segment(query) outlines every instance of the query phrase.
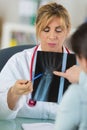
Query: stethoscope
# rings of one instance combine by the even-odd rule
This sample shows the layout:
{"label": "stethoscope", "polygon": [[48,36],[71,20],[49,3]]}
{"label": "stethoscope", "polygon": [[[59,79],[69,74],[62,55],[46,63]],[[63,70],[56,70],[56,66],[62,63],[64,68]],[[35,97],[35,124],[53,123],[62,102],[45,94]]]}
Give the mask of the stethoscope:
{"label": "stethoscope", "polygon": [[[35,56],[39,45],[37,45],[34,49],[33,54],[31,59],[30,70],[30,80],[32,81],[33,76],[32,75],[34,63]],[[36,105],[36,101],[35,101],[31,99],[28,101],[28,105],[32,107]],[[63,86],[62,88],[61,90],[60,88],[60,90],[59,94],[60,92],[62,96],[63,91]],[[70,53],[68,49],[65,47],[66,50],[68,54]],[[62,83],[63,83],[64,82],[62,78]],[[64,59],[66,59],[65,57]],[[64,85],[62,84],[62,86]],[[62,89],[62,92],[61,91]],[[59,96],[59,98],[60,98],[60,97]]]}
{"label": "stethoscope", "polygon": [[30,69],[30,80],[32,81],[33,76],[32,75],[33,70],[34,62],[35,55],[37,51],[39,45],[37,45],[34,50],[31,60]]}
{"label": "stethoscope", "polygon": [[[31,59],[30,70],[30,79],[32,82],[33,75],[32,77],[34,63],[34,59],[39,45],[37,45],[34,49],[34,51]],[[27,104],[32,107],[36,105],[36,101],[32,100],[33,99],[30,99]]]}

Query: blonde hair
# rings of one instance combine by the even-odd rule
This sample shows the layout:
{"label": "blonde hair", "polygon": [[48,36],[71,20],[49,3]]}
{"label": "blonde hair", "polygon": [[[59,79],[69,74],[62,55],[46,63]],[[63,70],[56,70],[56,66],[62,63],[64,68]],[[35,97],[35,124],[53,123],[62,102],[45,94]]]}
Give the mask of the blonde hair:
{"label": "blonde hair", "polygon": [[70,18],[68,11],[61,5],[56,3],[57,2],[51,2],[53,3],[49,3],[45,5],[44,5],[38,9],[36,20],[36,34],[37,38],[40,36],[40,32],[45,28],[54,17],[57,17],[62,19],[65,25],[66,29],[70,29],[71,25]]}

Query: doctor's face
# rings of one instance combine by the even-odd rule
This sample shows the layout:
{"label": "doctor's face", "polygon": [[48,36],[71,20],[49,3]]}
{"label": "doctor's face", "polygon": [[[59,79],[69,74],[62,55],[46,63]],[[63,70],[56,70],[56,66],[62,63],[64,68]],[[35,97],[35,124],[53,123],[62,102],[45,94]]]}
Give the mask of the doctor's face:
{"label": "doctor's face", "polygon": [[47,26],[40,32],[40,36],[39,36],[41,44],[41,47],[42,51],[58,52],[62,52],[62,47],[64,42],[67,37],[69,31],[68,30],[64,24],[66,24],[59,18],[55,17],[55,18],[51,20]]}

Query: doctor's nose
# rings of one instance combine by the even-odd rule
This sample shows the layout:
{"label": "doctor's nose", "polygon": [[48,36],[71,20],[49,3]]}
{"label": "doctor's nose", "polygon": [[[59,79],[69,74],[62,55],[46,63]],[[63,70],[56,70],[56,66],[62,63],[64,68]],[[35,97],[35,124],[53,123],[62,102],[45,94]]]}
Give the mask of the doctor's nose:
{"label": "doctor's nose", "polygon": [[55,32],[51,32],[49,35],[49,39],[53,39],[53,40],[57,38],[57,34]]}

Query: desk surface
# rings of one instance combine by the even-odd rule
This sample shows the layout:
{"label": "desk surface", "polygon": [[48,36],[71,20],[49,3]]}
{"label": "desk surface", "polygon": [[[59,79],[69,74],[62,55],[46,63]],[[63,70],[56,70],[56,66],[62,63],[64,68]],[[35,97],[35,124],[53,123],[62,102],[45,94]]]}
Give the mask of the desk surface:
{"label": "desk surface", "polygon": [[1,121],[3,120],[0,120],[0,130],[23,130],[21,125],[23,124],[21,123],[30,123],[43,122],[49,122],[54,123],[54,121],[52,120],[46,120],[34,119],[20,118],[15,118],[17,119],[7,121],[5,120]]}

